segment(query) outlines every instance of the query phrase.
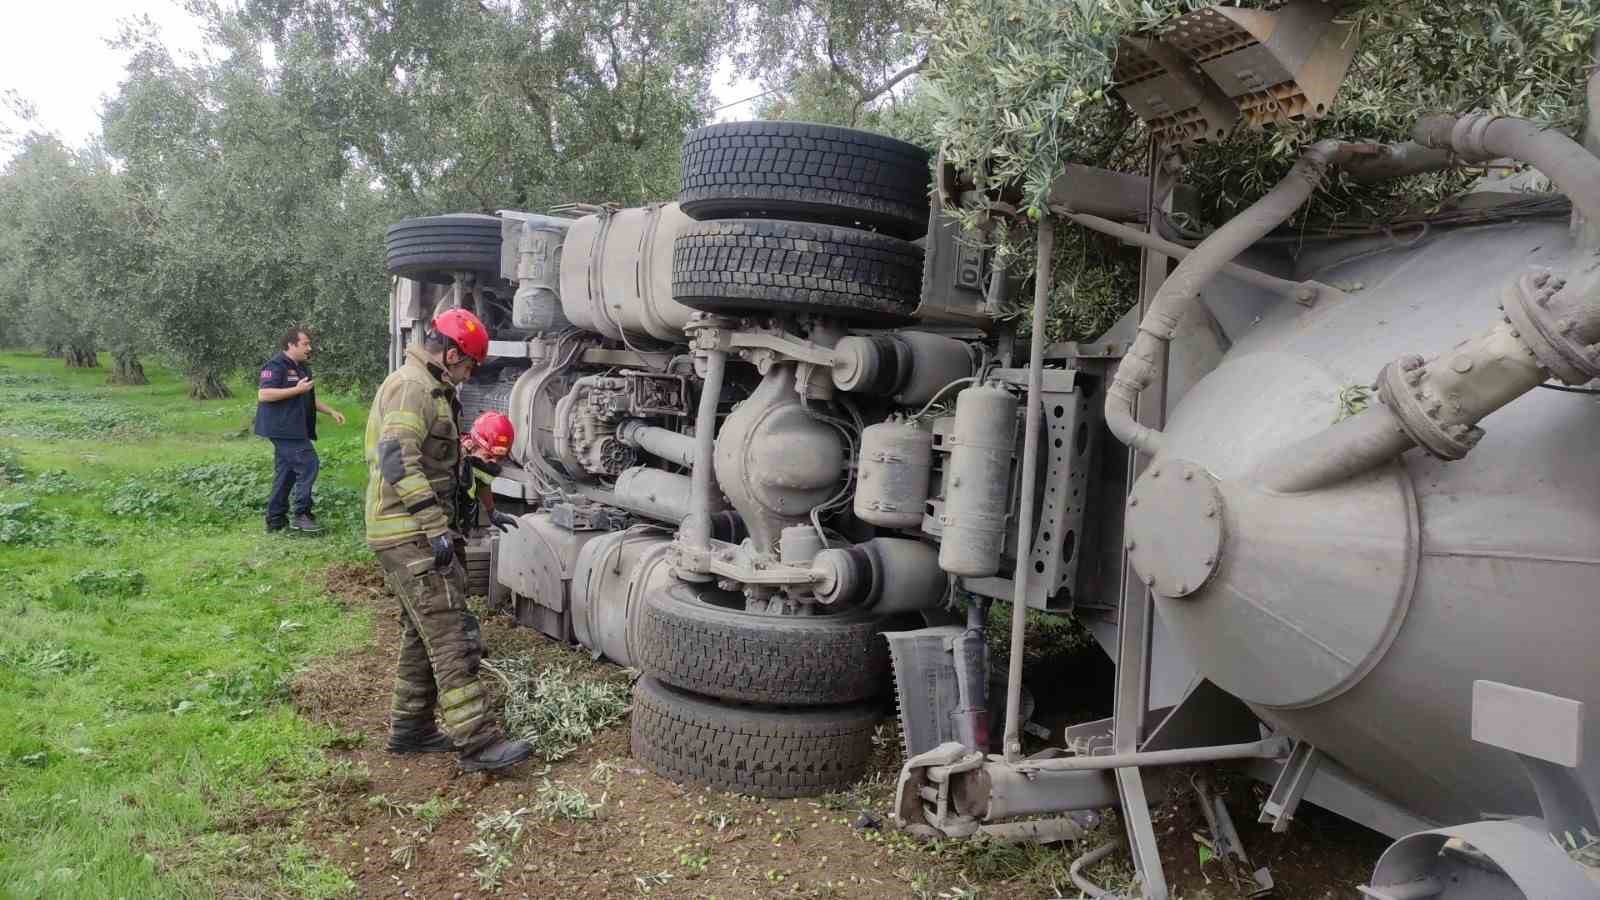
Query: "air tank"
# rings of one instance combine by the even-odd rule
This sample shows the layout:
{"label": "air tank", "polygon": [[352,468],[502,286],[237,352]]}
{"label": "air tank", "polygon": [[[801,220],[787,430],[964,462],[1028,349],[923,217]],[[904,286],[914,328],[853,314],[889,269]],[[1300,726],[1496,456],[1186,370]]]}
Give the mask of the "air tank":
{"label": "air tank", "polygon": [[979,577],[997,574],[1006,535],[1011,462],[1016,436],[1017,397],[998,385],[987,384],[967,388],[958,394],[947,474],[938,566],[952,575]]}
{"label": "air tank", "polygon": [[569,227],[561,250],[560,279],[562,310],[573,325],[618,340],[686,343],[684,331],[692,311],[672,299],[671,286],[673,242],[680,228],[692,221],[673,203],[583,216]]}
{"label": "air tank", "polygon": [[896,419],[868,426],[862,432],[853,510],[856,518],[874,525],[889,528],[914,528],[921,525],[929,492],[932,466],[933,436],[910,421]]}
{"label": "air tank", "polygon": [[[1420,816],[1444,823],[1540,811],[1526,775],[1512,753],[1471,740],[1473,682],[1485,679],[1600,706],[1600,469],[1593,457],[1600,407],[1586,395],[1538,389],[1484,419],[1485,436],[1464,459],[1447,463],[1414,450],[1385,467],[1326,489],[1285,496],[1254,487],[1249,474],[1269,454],[1324,430],[1384,365],[1406,353],[1442,354],[1498,319],[1503,291],[1531,266],[1566,271],[1571,244],[1564,218],[1432,231],[1406,247],[1386,239],[1309,246],[1294,277],[1365,288],[1319,297],[1312,307],[1259,295],[1228,281],[1206,288],[1203,302],[1233,344],[1219,366],[1193,385],[1167,417],[1165,448],[1134,486],[1127,519],[1135,567],[1153,582],[1160,616],[1201,673],[1291,736],[1309,742],[1355,776]],[[1590,753],[1578,773],[1592,795],[1600,786],[1600,754]],[[1600,716],[1590,715],[1583,726],[1584,745],[1600,748]],[[1162,556],[1140,559],[1146,533],[1166,543]]]}

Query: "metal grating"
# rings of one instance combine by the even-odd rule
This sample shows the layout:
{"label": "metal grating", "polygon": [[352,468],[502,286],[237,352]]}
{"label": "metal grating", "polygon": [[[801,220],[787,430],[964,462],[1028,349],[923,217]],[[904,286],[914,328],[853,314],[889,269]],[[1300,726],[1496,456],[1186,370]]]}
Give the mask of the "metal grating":
{"label": "metal grating", "polygon": [[[1320,0],[1296,0],[1273,12],[1216,7],[1193,11],[1156,30],[1128,36],[1120,42],[1113,77],[1116,91],[1151,128],[1159,142],[1167,145],[1200,142],[1226,136],[1239,126],[1259,129],[1275,123],[1316,119],[1326,115],[1355,51],[1356,41],[1351,24],[1338,19],[1338,5]],[[1210,117],[1235,116],[1231,121],[1208,121]],[[1175,58],[1163,66],[1160,56]]]}

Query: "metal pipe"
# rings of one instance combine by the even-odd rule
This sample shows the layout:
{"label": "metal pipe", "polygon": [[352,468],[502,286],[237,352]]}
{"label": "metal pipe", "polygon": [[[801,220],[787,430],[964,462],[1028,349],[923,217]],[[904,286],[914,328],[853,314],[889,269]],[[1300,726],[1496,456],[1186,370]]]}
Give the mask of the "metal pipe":
{"label": "metal pipe", "polygon": [[680,524],[691,514],[692,480],[687,476],[647,466],[634,466],[620,473],[609,496],[610,503],[652,519]]}
{"label": "metal pipe", "polygon": [[1518,117],[1471,114],[1463,116],[1441,115],[1425,117],[1417,123],[1412,137],[1426,147],[1449,149],[1469,162],[1483,162],[1504,157],[1531,164],[1549,178],[1588,221],[1600,221],[1600,160],[1566,134]]}
{"label": "metal pipe", "polygon": [[1106,399],[1106,425],[1121,442],[1153,456],[1162,449],[1163,433],[1137,423],[1133,411],[1137,397],[1155,378],[1160,360],[1184,313],[1200,291],[1228,262],[1289,218],[1321,184],[1330,165],[1350,157],[1355,148],[1337,141],[1320,141],[1306,150],[1284,179],[1256,203],[1217,230],[1184,258],[1158,291],[1139,327],[1137,338],[1118,366]]}
{"label": "metal pipe", "polygon": [[1395,414],[1385,405],[1375,402],[1366,411],[1349,417],[1312,436],[1274,453],[1261,463],[1249,479],[1273,491],[1284,493],[1295,493],[1314,490],[1341,482],[1383,461],[1397,456],[1415,445]]}
{"label": "metal pipe", "polygon": [[1119,842],[1112,841],[1091,850],[1074,860],[1069,867],[1069,878],[1084,894],[1097,900],[1113,900],[1116,896],[1095,884],[1082,874],[1082,870],[1101,861],[1117,849]]}
{"label": "metal pipe", "polygon": [[691,474],[691,512],[680,529],[680,541],[692,551],[706,552],[710,550],[711,520],[713,509],[713,476],[716,416],[722,390],[727,355],[725,350],[712,349],[706,351],[706,370],[701,389],[696,419],[695,448]]}
{"label": "metal pipe", "polygon": [[[1393,459],[1418,444],[1445,459],[1459,459],[1477,442],[1477,422],[1544,383],[1550,361],[1538,357],[1526,341],[1531,340],[1508,321],[1498,323],[1428,362],[1417,356],[1401,357],[1379,376],[1385,387],[1378,400],[1362,412],[1268,456],[1249,478],[1274,492],[1291,493],[1314,490],[1341,482]],[[1530,307],[1549,317],[1584,347],[1600,338],[1600,292],[1573,287],[1571,297],[1553,294]],[[1595,372],[1591,363],[1582,366],[1576,378]]]}
{"label": "metal pipe", "polygon": [[[1194,250],[1139,229],[1096,216],[1078,213],[1067,213],[1067,218],[1087,228],[1114,237],[1127,244],[1144,248],[1181,260],[1191,254]],[[1275,292],[1297,297],[1301,291],[1317,292],[1321,287],[1314,282],[1301,282],[1280,278],[1230,261],[1221,267],[1220,272],[1236,279]]]}
{"label": "metal pipe", "polygon": [[617,436],[623,443],[636,447],[668,462],[687,467],[694,466],[697,449],[695,438],[662,427],[650,425],[638,420],[630,419],[622,422],[617,431]]}
{"label": "metal pipe", "polygon": [[[1504,305],[1507,318],[1430,362],[1406,356],[1383,371],[1384,401],[1311,437],[1276,452],[1256,468],[1251,478],[1267,488],[1285,493],[1312,490],[1334,484],[1382,464],[1419,444],[1445,459],[1461,458],[1477,440],[1476,422],[1543,383],[1547,370],[1572,384],[1595,374],[1595,360],[1587,347],[1600,337],[1600,286],[1588,279],[1570,286],[1544,275],[1517,287]],[[1426,117],[1416,125],[1415,138],[1422,146],[1447,149],[1472,162],[1507,157],[1533,164],[1556,184],[1586,221],[1600,223],[1600,160],[1566,135],[1518,118],[1476,114],[1458,117],[1446,115]]]}
{"label": "metal pipe", "polygon": [[989,737],[987,686],[988,666],[984,633],[990,599],[969,594],[967,598],[967,629],[955,641],[953,646],[959,703],[952,715],[958,740],[969,749],[987,752]]}
{"label": "metal pipe", "polygon": [[990,762],[978,769],[954,774],[950,795],[958,814],[992,822],[1041,815],[1055,815],[1071,811],[1100,809],[1120,804],[1115,777],[1108,771],[1074,771],[1052,772],[1025,771],[999,763]]}
{"label": "metal pipe", "polygon": [[1181,765],[1228,760],[1267,758],[1272,759],[1286,756],[1290,743],[1285,737],[1271,737],[1256,742],[1175,749],[1170,750],[1032,760],[1019,764],[1018,768],[1028,771],[1082,771],[1172,765]]}
{"label": "metal pipe", "polygon": [[1048,213],[1040,218],[1037,247],[1034,299],[1031,322],[1031,339],[1022,476],[1019,501],[1018,530],[1011,626],[1005,730],[1003,751],[1007,762],[1021,759],[1020,735],[1022,666],[1025,641],[1029,560],[1034,528],[1033,506],[1037,487],[1038,447],[1042,416],[1041,403],[1046,316],[1053,278],[1054,220]]}
{"label": "metal pipe", "polygon": [[[1587,152],[1600,159],[1600,29],[1597,29],[1591,39],[1591,73],[1586,84],[1585,122],[1581,137],[1582,144]],[[1600,223],[1585,219],[1581,214],[1574,212],[1571,217],[1577,233],[1580,246],[1591,249],[1600,246]]]}
{"label": "metal pipe", "polygon": [[1358,156],[1346,162],[1344,169],[1353,180],[1359,183],[1368,183],[1444,170],[1458,166],[1460,161],[1453,152],[1444,148],[1429,148],[1412,140],[1404,143],[1382,145],[1374,154]]}

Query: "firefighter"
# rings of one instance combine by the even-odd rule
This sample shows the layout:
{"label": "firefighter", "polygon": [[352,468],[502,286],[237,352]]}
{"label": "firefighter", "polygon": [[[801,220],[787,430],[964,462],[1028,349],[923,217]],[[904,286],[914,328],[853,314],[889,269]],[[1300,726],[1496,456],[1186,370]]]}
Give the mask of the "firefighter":
{"label": "firefighter", "polygon": [[464,497],[462,521],[469,524],[477,523],[479,507],[487,514],[490,523],[502,531],[518,526],[516,517],[494,509],[494,500],[490,485],[501,470],[501,463],[509,455],[515,436],[514,426],[508,417],[499,412],[486,411],[476,419],[468,433],[462,436],[461,443],[469,475],[463,478]]}
{"label": "firefighter", "polygon": [[[532,752],[527,742],[506,740],[489,714],[487,693],[476,672],[483,651],[466,604],[465,572],[456,554],[450,518],[462,479],[456,389],[487,355],[488,334],[480,319],[464,309],[450,309],[433,318],[419,345],[407,349],[404,363],[379,387],[368,421],[365,443],[369,474],[365,503],[367,538],[399,602],[402,636],[393,695],[388,750],[397,754],[459,751],[461,768],[469,772],[501,769],[525,760]],[[437,707],[444,730],[434,721]]]}

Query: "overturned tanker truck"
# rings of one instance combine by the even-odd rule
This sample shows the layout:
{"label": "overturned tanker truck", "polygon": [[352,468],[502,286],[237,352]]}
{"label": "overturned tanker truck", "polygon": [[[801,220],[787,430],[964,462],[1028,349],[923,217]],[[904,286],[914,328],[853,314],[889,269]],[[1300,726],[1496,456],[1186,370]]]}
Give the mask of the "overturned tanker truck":
{"label": "overturned tanker truck", "polygon": [[[781,121],[711,125],[686,138],[678,201],[640,208],[439,216],[401,221],[388,231],[394,353],[443,305],[471,306],[492,328],[491,358],[459,392],[465,417],[500,409],[517,424],[515,451],[493,486],[522,527],[472,543],[468,575],[521,622],[641,672],[631,724],[635,756],[664,777],[779,798],[842,789],[863,773],[888,693],[896,693],[906,754],[894,810],[900,825],[929,836],[1077,836],[1069,811],[1119,807],[1144,898],[1168,896],[1145,798],[1171,766],[1225,761],[1272,785],[1260,818],[1286,829],[1301,802],[1323,807],[1395,838],[1362,891],[1370,898],[1600,897],[1567,850],[1600,834],[1593,702],[1600,701],[1600,469],[1579,450],[1600,435],[1600,409],[1576,387],[1600,374],[1600,160],[1569,136],[1514,118],[1468,115],[1425,118],[1405,145],[1317,142],[1260,201],[1201,241],[1169,240],[1160,225],[1187,198],[1172,182],[1071,165],[1055,182],[1037,234],[1039,273],[1027,342],[1002,313],[1018,288],[991,251],[995,229],[1036,227],[911,145],[865,132]],[[1299,0],[1270,13],[1204,8],[1120,55],[1116,89],[1169,146],[1327,110],[1356,43],[1320,1]],[[1023,755],[1022,649],[1028,616],[1013,613],[1009,672],[991,679],[982,631],[993,602],[1078,618],[1117,664],[1112,717],[1052,734],[1049,749]],[[1386,179],[1504,158],[1547,176],[1549,193],[1480,191],[1447,206],[1398,240],[1391,230],[1285,242],[1272,236],[1332,171]],[[1087,227],[1143,249],[1139,305],[1092,342],[1046,343],[1043,326],[1054,234]],[[991,232],[975,239],[956,224],[963,207]]]}

